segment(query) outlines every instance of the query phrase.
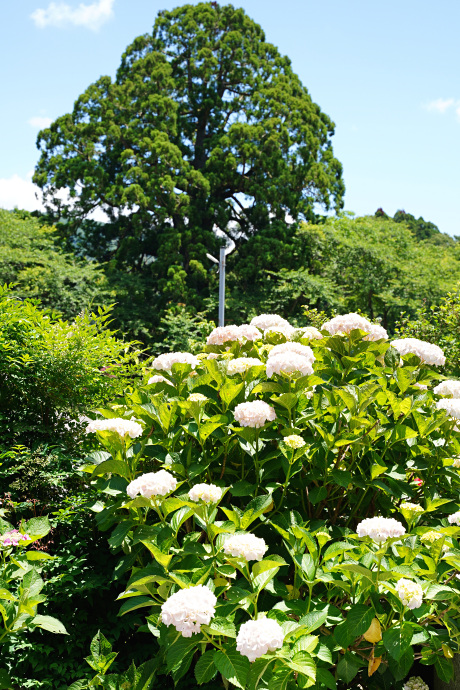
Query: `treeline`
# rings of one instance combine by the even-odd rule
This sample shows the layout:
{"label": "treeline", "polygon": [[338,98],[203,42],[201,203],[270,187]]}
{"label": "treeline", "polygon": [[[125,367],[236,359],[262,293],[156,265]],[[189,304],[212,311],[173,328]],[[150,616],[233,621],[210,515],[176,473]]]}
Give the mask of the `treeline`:
{"label": "treeline", "polygon": [[[381,319],[382,324],[392,333],[401,315],[414,316],[420,308],[438,304],[446,294],[453,291],[460,280],[460,249],[456,239],[440,232],[435,225],[400,210],[391,219],[380,208],[374,216],[357,217],[347,214],[292,226],[286,225],[283,232],[271,236],[262,232],[239,244],[227,259],[227,321],[242,322],[263,311],[276,312],[298,324],[305,323],[304,306],[330,314],[337,312],[362,311],[373,319]],[[136,339],[154,351],[191,346],[202,339],[217,316],[218,274],[212,263],[202,268],[200,280],[191,285],[185,270],[173,274],[170,285],[160,284],[150,263],[135,271],[124,265],[90,260],[64,248],[58,231],[47,224],[45,217],[18,211],[0,211],[0,282],[14,284],[18,296],[38,298],[44,307],[59,311],[65,319],[72,319],[85,308],[113,304],[112,325],[130,340]]]}

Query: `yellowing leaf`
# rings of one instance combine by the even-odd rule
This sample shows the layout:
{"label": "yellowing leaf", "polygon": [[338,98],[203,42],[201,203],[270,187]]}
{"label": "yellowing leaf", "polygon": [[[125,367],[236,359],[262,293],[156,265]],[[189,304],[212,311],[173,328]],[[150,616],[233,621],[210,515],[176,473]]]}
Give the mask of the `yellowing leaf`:
{"label": "yellowing leaf", "polygon": [[371,623],[368,629],[363,636],[365,640],[374,644],[380,641],[382,638],[381,628],[379,620],[376,618],[374,618]]}

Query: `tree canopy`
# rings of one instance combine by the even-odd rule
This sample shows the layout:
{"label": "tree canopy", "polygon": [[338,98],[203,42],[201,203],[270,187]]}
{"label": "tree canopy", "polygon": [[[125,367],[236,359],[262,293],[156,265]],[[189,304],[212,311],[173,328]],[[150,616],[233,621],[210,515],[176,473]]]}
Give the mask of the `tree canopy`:
{"label": "tree canopy", "polygon": [[[114,81],[104,75],[77,99],[72,113],[60,117],[37,137],[41,155],[34,177],[54,219],[67,221],[61,231],[86,254],[134,272],[150,273],[156,281],[156,300],[190,300],[197,291],[205,294],[208,282],[206,253],[218,245],[217,231],[240,244],[257,233],[287,234],[286,213],[296,220],[312,218],[315,205],[340,209],[344,192],[341,163],[333,156],[331,141],[335,125],[320,109],[292,69],[290,60],[265,40],[264,31],[240,9],[204,2],[159,13],[151,33],[139,37],[126,49]],[[105,224],[86,224],[82,233],[82,222],[95,209],[103,209],[110,221]],[[62,202],[62,190],[69,190],[69,199]]]}

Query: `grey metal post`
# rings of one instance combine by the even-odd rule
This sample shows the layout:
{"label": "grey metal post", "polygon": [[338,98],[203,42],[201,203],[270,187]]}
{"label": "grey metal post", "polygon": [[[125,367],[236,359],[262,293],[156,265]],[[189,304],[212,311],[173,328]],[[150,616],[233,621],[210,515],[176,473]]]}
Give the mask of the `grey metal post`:
{"label": "grey metal post", "polygon": [[226,251],[225,247],[220,247],[219,264],[219,307],[218,322],[219,326],[224,326],[225,314],[225,263]]}

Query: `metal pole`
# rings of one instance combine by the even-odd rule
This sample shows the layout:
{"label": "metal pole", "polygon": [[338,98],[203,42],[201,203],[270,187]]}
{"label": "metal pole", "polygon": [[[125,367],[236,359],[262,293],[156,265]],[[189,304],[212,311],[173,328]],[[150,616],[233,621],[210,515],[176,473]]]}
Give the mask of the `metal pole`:
{"label": "metal pole", "polygon": [[225,247],[220,247],[219,264],[219,309],[218,320],[219,326],[224,326],[224,322],[225,318],[224,316],[225,308],[225,262],[226,252]]}

